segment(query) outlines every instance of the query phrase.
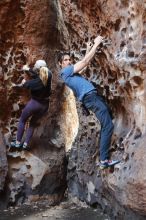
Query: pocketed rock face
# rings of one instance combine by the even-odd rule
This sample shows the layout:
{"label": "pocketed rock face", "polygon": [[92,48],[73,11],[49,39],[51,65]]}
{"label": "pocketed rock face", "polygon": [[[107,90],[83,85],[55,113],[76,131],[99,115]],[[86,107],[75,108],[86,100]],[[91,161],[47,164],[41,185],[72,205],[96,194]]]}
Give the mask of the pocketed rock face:
{"label": "pocketed rock face", "polygon": [[85,119],[79,112],[80,123],[79,132],[70,155],[68,170],[68,183],[70,192],[75,195],[91,204],[98,202],[106,209],[114,210],[112,215],[117,217],[123,219],[123,214],[126,220],[131,215],[132,219],[143,218],[134,214],[134,212],[145,217],[146,213],[146,204],[145,200],[146,196],[145,184],[144,165],[146,161],[145,154],[145,137],[146,131],[145,127],[146,115],[145,77],[146,51],[145,43],[146,39],[146,1],[140,1],[113,0],[103,1],[98,0],[94,1],[71,1],[61,0],[64,19],[70,35],[73,53],[77,61],[84,53],[85,44],[88,40],[92,40],[97,34],[100,34],[108,39],[111,45],[103,46],[97,51],[97,55],[93,60],[89,68],[85,71],[84,75],[90,80],[96,83],[109,103],[113,113],[115,128],[112,142],[111,153],[112,158],[122,159],[121,164],[117,165],[113,173],[107,171],[103,172],[99,172],[98,167],[95,167],[95,161],[99,160],[92,157],[97,148],[97,143],[94,143],[93,138],[98,138],[98,133],[99,129],[92,123],[92,119]]}
{"label": "pocketed rock face", "polygon": [[[1,147],[0,145],[2,159],[5,163],[1,165],[0,186],[3,195],[0,198],[5,205],[9,204],[14,205],[20,204],[29,200],[36,200],[42,198],[48,199],[48,204],[53,204],[59,201],[63,196],[66,186],[66,168],[64,142],[64,136],[58,134],[61,133],[62,119],[59,113],[62,110],[60,97],[63,91],[62,83],[58,83],[58,77],[56,69],[56,64],[54,59],[54,55],[58,49],[67,47],[68,43],[67,38],[68,34],[62,18],[61,9],[58,1],[20,0],[2,0],[0,4],[0,57],[0,116],[2,131],[4,135],[4,146],[0,135]],[[32,140],[30,153],[13,151],[9,150],[10,141],[15,137],[20,114],[29,97],[28,91],[23,90],[19,90],[12,88],[12,83],[20,83],[22,73],[20,70],[23,64],[27,63],[32,66],[37,59],[45,59],[53,73],[52,95],[50,99],[50,106],[49,111],[38,123]],[[6,147],[7,144],[8,165],[9,170],[7,174]],[[0,203],[0,208],[4,205]],[[59,89],[58,94],[56,91]],[[7,181],[5,179],[7,175]]]}
{"label": "pocketed rock face", "polygon": [[[9,182],[7,181],[5,187],[8,203],[19,204],[29,199],[34,200],[41,197],[50,197],[50,203],[58,201],[63,194],[65,187],[65,152],[64,148],[68,149],[72,146],[68,167],[68,184],[70,192],[90,204],[99,203],[119,219],[142,219],[141,215],[146,215],[145,169],[145,123],[146,119],[145,108],[146,95],[145,91],[146,39],[146,2],[141,0],[110,0],[106,1],[100,0],[62,0],[58,1],[20,0],[5,0],[0,2],[0,27],[1,31],[0,40],[1,65],[0,72],[0,117],[6,144],[10,142],[11,136],[15,136],[18,120],[22,107],[19,100],[26,102],[27,96],[25,91],[17,91],[11,88],[12,82],[16,83],[20,82],[20,66],[25,63],[33,64],[36,59],[45,59],[53,72],[53,86],[49,113],[40,120],[32,141],[30,153],[16,152],[8,152],[9,173],[8,171]],[[122,163],[116,166],[113,173],[108,170],[101,173],[95,165],[98,160],[96,156],[100,128],[93,115],[83,116],[79,105],[77,115],[74,98],[71,93],[66,91],[58,79],[54,59],[57,49],[71,50],[76,60],[80,59],[85,53],[86,42],[93,39],[99,33],[107,38],[109,45],[101,47],[97,54],[83,75],[98,85],[113,111],[115,128],[111,147],[112,157],[122,159]],[[78,131],[74,145],[73,141]],[[36,168],[38,165],[42,172]],[[80,127],[78,120],[78,115],[80,120]],[[5,149],[1,153],[5,155]],[[2,184],[2,189],[4,181],[3,177]]]}

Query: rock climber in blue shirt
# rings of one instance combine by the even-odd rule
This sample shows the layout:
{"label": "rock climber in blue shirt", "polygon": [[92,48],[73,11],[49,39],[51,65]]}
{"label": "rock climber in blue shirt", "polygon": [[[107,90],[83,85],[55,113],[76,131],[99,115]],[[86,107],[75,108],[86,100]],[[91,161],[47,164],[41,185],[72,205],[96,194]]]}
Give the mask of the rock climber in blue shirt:
{"label": "rock climber in blue shirt", "polygon": [[97,48],[104,40],[105,39],[101,36],[97,36],[94,41],[94,43],[90,49],[90,50],[81,61],[79,61],[73,65],[72,66],[71,59],[69,53],[65,52],[66,53],[60,53],[58,57],[58,61],[61,68],[60,75],[63,80],[68,87],[73,90],[74,94],[77,98],[80,101],[84,104],[86,108],[94,112],[101,125],[100,140],[99,146],[100,152],[100,161],[99,165],[101,169],[103,169],[114,165],[120,162],[117,160],[109,160],[109,149],[111,141],[111,137],[113,132],[113,128],[114,128],[107,104],[106,104],[101,96],[97,93],[96,89],[93,85],[92,83],[87,80],[80,74],[79,74],[89,63],[94,56],[97,50]]}

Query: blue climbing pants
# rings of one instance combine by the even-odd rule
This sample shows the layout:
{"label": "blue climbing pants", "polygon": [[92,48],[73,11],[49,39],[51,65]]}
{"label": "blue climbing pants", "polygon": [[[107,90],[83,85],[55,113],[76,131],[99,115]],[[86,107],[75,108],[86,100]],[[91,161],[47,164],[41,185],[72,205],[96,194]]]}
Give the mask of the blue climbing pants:
{"label": "blue climbing pants", "polygon": [[100,96],[96,93],[98,92],[92,91],[90,93],[85,95],[83,99],[83,103],[87,109],[88,109],[95,113],[96,116],[99,121],[101,126],[100,137],[99,145],[100,153],[100,160],[105,160],[109,158],[109,156],[108,154],[111,141],[111,138],[113,131],[114,126],[113,125],[111,116],[109,112],[109,109],[107,105],[101,96]]}

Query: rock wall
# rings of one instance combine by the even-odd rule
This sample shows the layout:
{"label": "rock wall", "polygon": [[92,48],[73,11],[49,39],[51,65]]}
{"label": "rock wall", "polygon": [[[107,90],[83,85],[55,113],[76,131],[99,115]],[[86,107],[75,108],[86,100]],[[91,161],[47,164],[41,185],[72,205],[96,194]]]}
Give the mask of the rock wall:
{"label": "rock wall", "polygon": [[8,167],[6,153],[4,141],[4,138],[1,131],[0,132],[0,147],[1,145],[0,150],[0,190],[1,192],[3,188],[5,183],[5,179],[7,175]]}
{"label": "rock wall", "polygon": [[[0,137],[0,154],[1,160],[0,189],[3,193],[0,197],[0,207],[8,205],[15,205],[30,201],[30,202],[41,198],[48,199],[48,204],[53,204],[61,200],[64,194],[66,187],[66,167],[65,142],[64,134],[60,135],[62,127],[63,111],[61,104],[63,98],[61,98],[64,88],[61,82],[58,82],[58,75],[56,67],[55,58],[56,51],[63,47],[67,47],[68,43],[67,39],[68,33],[65,27],[59,2],[55,1],[14,0],[5,0],[0,2],[0,63],[0,117],[2,133]],[[22,109],[30,97],[28,92],[24,90],[17,90],[12,88],[12,83],[18,83],[22,80],[21,73],[21,68],[23,64],[27,63],[32,66],[37,59],[45,59],[53,73],[52,94],[50,101],[50,105],[48,113],[38,122],[31,144],[31,152],[23,152],[13,151],[9,148],[10,142],[16,136],[17,126]]]}
{"label": "rock wall", "polygon": [[145,199],[146,195],[145,184],[145,170],[144,165],[146,160],[145,153],[145,136],[146,132],[145,127],[146,107],[145,103],[146,99],[145,92],[145,57],[146,49],[145,45],[146,31],[145,27],[146,19],[146,2],[134,0],[129,1],[117,0],[99,1],[101,0],[91,1],[71,1],[61,0],[64,19],[70,35],[70,47],[77,61],[84,53],[85,44],[88,40],[92,40],[97,34],[101,34],[112,43],[108,46],[104,46],[97,51],[97,54],[84,74],[89,79],[97,84],[113,112],[115,128],[110,152],[112,158],[117,158],[123,161],[112,170],[101,172],[95,165],[98,160],[98,144],[99,128],[95,118],[91,115],[87,118],[78,110],[80,125],[78,135],[73,145],[69,159],[68,172],[68,186],[71,193],[83,200],[85,200],[90,204],[100,203],[105,210],[110,209],[113,219],[115,215],[119,219],[129,219],[130,215],[134,219],[143,219],[146,214],[146,206]]}
{"label": "rock wall", "polygon": [[[60,200],[66,188],[66,169],[65,148],[67,152],[72,147],[69,158],[68,169],[68,184],[69,192],[90,204],[100,203],[105,210],[110,210],[113,217],[120,219],[130,219],[142,219],[146,215],[145,167],[145,116],[145,90],[146,16],[146,0],[110,0],[106,1],[98,0],[82,0],[78,1],[72,0],[49,1],[27,0],[5,0],[0,2],[0,27],[1,31],[0,40],[1,65],[0,70],[0,104],[1,102],[0,113],[1,126],[5,141],[1,153],[5,161],[4,174],[0,176],[0,186],[6,194],[6,203],[13,204],[20,204],[29,199],[31,201],[42,197],[53,203]],[[115,128],[110,152],[112,157],[122,159],[121,164],[116,166],[114,170],[108,170],[101,173],[95,164],[98,160],[98,139],[100,132],[100,126],[92,113],[88,118],[82,114],[80,104],[77,103],[78,114],[72,92],[64,87],[57,76],[58,67],[56,63],[56,52],[61,49],[72,51],[76,61],[84,55],[86,42],[93,39],[98,33],[108,39],[110,45],[102,46],[83,75],[96,84],[109,104],[113,112]],[[36,59],[45,59],[53,73],[53,80],[52,95],[50,101],[50,108],[48,114],[39,122],[31,143],[31,152],[12,152],[7,148],[9,170],[7,175],[7,165],[5,145],[9,146],[9,142],[16,133],[18,119],[21,111],[28,98],[26,91],[16,91],[12,89],[12,82],[17,83],[21,80],[20,67],[27,62],[32,65]],[[6,173],[8,179],[5,181]]]}

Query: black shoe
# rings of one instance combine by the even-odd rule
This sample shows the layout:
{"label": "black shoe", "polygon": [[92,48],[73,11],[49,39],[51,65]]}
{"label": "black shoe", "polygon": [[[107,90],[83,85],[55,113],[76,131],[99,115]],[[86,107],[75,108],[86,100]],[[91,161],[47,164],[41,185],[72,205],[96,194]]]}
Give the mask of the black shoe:
{"label": "black shoe", "polygon": [[28,143],[23,143],[22,149],[28,151],[30,150],[30,147],[26,144]]}

